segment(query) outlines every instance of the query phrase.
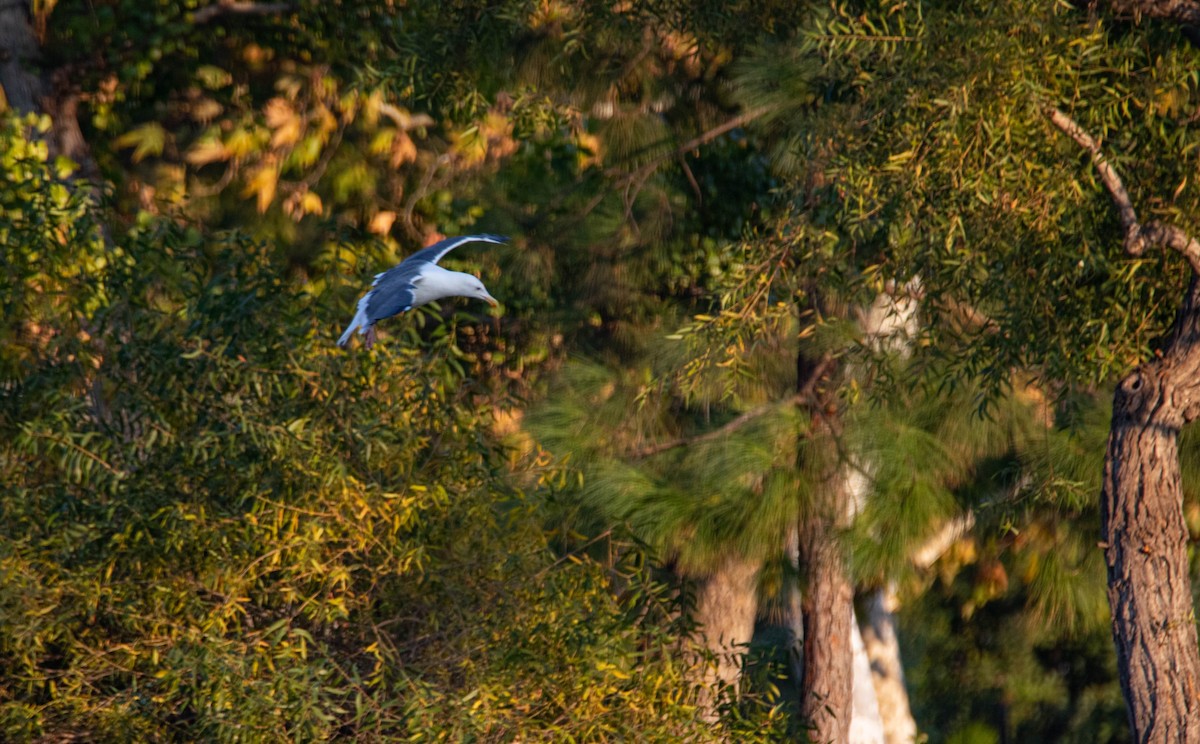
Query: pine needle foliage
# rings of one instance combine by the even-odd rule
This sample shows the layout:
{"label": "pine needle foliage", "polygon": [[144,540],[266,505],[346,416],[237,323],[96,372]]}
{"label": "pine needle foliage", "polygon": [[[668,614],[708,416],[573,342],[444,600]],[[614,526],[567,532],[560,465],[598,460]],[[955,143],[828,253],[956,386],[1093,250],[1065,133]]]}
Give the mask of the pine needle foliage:
{"label": "pine needle foliage", "polygon": [[685,418],[660,398],[638,397],[644,391],[597,365],[577,362],[565,369],[562,386],[555,388],[531,418],[531,429],[550,453],[569,453],[569,465],[582,473],[578,496],[599,524],[619,524],[652,549],[660,561],[670,561],[688,575],[705,575],[730,550],[757,558],[777,551],[806,491],[795,476],[797,439],[805,424],[792,406],[781,405],[730,436],[644,456],[636,456],[637,449],[679,434]]}

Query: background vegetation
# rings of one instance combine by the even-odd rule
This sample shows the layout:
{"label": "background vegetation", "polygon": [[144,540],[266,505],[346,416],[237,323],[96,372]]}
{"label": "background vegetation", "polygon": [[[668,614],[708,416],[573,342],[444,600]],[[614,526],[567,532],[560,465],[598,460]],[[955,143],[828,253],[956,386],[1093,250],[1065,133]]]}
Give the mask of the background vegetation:
{"label": "background vegetation", "polygon": [[[623,740],[769,741],[804,738],[809,725],[788,651],[796,642],[790,598],[811,588],[795,544],[797,526],[822,512],[822,472],[851,466],[865,482],[831,529],[861,607],[880,591],[895,597],[912,714],[929,741],[1118,741],[1129,737],[1108,622],[1098,503],[1113,379],[1153,354],[1177,308],[1186,267],[1170,256],[1125,257],[1113,208],[1076,148],[1045,122],[1044,106],[1069,108],[1103,143],[1148,212],[1186,227],[1195,223],[1200,53],[1173,23],[1051,2],[444,2],[364,0],[234,3],[53,0],[15,4],[37,54],[0,35],[43,93],[24,108],[6,76],[0,116],[0,732],[4,741]],[[509,246],[462,247],[445,263],[480,275],[502,308],[450,300],[383,323],[378,347],[344,354],[334,346],[368,277],[443,235],[510,234]],[[721,674],[720,648],[701,642],[709,593],[733,561],[744,563],[754,634],[743,673]],[[1200,536],[1195,444],[1184,435],[1186,513],[1193,541]],[[869,331],[871,306],[886,299],[875,320],[919,308],[892,336]],[[950,524],[969,520],[928,562],[916,556]],[[806,389],[806,371],[830,362],[839,374]]]}

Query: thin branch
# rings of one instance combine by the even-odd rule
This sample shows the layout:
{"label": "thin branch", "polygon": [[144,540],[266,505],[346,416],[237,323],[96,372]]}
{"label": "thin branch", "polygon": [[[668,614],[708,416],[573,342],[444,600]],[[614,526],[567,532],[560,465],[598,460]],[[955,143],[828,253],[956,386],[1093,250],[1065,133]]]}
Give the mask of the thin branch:
{"label": "thin branch", "polygon": [[1101,152],[1099,144],[1068,115],[1056,108],[1050,107],[1044,111],[1054,125],[1088,152],[1105,188],[1109,193],[1118,211],[1122,226],[1126,233],[1126,248],[1135,240],[1140,228],[1134,207],[1120,177]]}
{"label": "thin branch", "polygon": [[[642,180],[668,159],[681,156],[735,129],[744,125],[770,111],[770,107],[763,106],[744,112],[700,134],[672,150],[669,154],[655,159],[623,177],[628,181],[632,182]],[[609,175],[618,175],[610,170]]]}
{"label": "thin branch", "polygon": [[[718,428],[695,436],[679,438],[647,446],[627,454],[630,459],[641,459],[684,446],[688,446],[714,440],[728,435],[742,428],[754,420],[778,408],[780,403],[769,403],[744,412],[732,420]],[[819,361],[799,391],[785,400],[783,404],[798,404],[809,400],[816,386],[833,365],[836,359],[827,352]]]}
{"label": "thin branch", "polygon": [[1126,252],[1133,256],[1141,256],[1149,244],[1169,248],[1183,255],[1190,263],[1194,271],[1200,274],[1200,244],[1185,231],[1175,226],[1153,221],[1143,224],[1139,223],[1130,197],[1120,177],[1101,152],[1099,144],[1076,122],[1067,114],[1054,107],[1047,107],[1043,112],[1056,127],[1087,151],[1105,188],[1117,209],[1125,237],[1124,245]]}
{"label": "thin branch", "polygon": [[380,103],[379,112],[389,117],[395,124],[397,128],[406,132],[416,128],[425,127],[432,127],[435,123],[432,117],[424,113],[410,114],[389,103]]}
{"label": "thin branch", "polygon": [[969,510],[964,513],[956,516],[946,522],[920,546],[915,550],[911,557],[912,564],[921,569],[928,569],[948,550],[951,545],[969,533],[975,524],[975,515]]}
{"label": "thin branch", "polygon": [[[626,203],[630,205],[633,196],[654,170],[671,158],[680,158],[690,151],[699,147],[736,128],[744,125],[770,111],[770,107],[761,107],[740,114],[725,122],[704,132],[668,153],[656,158],[651,162],[632,171],[624,172],[617,165],[604,170],[605,176],[616,180],[617,187],[624,189]],[[582,221],[606,198],[611,195],[612,191],[604,190],[592,198],[582,209],[577,211],[571,219],[572,223]],[[572,188],[560,193],[552,204],[560,204],[564,198],[572,194],[579,188],[578,184]]]}
{"label": "thin branch", "polygon": [[259,3],[236,0],[220,0],[216,3],[194,11],[192,18],[195,23],[204,24],[226,15],[270,15],[286,13],[295,9],[295,4],[290,2]]}
{"label": "thin branch", "polygon": [[560,557],[551,564],[546,566],[535,574],[530,580],[535,581],[539,580],[550,571],[556,568],[563,563],[570,560],[583,553],[586,549],[605,538],[611,538],[614,528],[610,528],[586,541],[581,545],[569,551]]}
{"label": "thin branch", "polygon": [[120,478],[124,478],[126,474],[121,470],[115,467],[98,455],[80,445],[65,438],[61,438],[53,435],[36,432],[32,432],[31,436],[35,438],[46,440],[64,447],[69,448],[90,459],[94,462],[102,467],[111,474]]}

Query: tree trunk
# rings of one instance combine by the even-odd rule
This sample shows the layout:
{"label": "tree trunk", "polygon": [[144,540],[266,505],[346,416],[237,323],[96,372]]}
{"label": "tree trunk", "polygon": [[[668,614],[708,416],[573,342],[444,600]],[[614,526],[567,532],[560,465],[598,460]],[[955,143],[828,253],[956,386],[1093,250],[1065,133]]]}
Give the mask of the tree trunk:
{"label": "tree trunk", "polygon": [[740,677],[745,648],[752,638],[757,607],[757,575],[761,564],[731,553],[704,582],[697,593],[695,615],[704,647],[715,656],[716,665],[703,676],[700,705],[702,715],[708,720],[716,720],[719,698],[714,693],[718,686],[736,686]]}
{"label": "tree trunk", "polygon": [[[865,638],[859,630],[857,622],[852,618],[850,622],[853,678],[852,683],[852,706],[849,736],[850,744],[887,744],[885,735],[887,723],[881,712],[873,676],[872,661],[869,655]],[[792,582],[785,590],[785,625],[788,632],[788,650],[789,670],[794,681],[800,686],[804,676],[803,655],[804,629],[803,625],[802,594],[798,585]],[[785,552],[795,569],[799,570],[798,541],[797,533],[792,531],[785,546]]]}
{"label": "tree trunk", "polygon": [[1167,343],[1148,361],[1121,381],[1115,394],[1102,491],[1102,530],[1108,574],[1108,592],[1119,673],[1135,742],[1200,742],[1200,659],[1188,568],[1187,531],[1183,514],[1178,438],[1182,426],[1200,417],[1200,243],[1183,229],[1154,220],[1141,224],[1120,176],[1102,154],[1099,144],[1066,113],[1051,106],[1044,111],[1052,124],[1086,150],[1114,204],[1124,230],[1126,254],[1139,257],[1150,245],[1177,252],[1187,259],[1193,272]]}
{"label": "tree trunk", "polygon": [[41,80],[33,71],[39,51],[37,41],[29,22],[29,3],[25,0],[0,0],[0,87],[9,106],[16,111],[25,113],[38,111],[41,94]]}
{"label": "tree trunk", "polygon": [[858,624],[852,611],[850,622],[852,658],[852,710],[848,738],[850,744],[885,744],[885,726],[872,677],[871,662],[867,654],[866,645]]}
{"label": "tree trunk", "polygon": [[1145,17],[1166,19],[1179,23],[1193,26],[1200,23],[1200,4],[1194,0],[1109,0],[1109,5],[1115,15],[1126,18],[1140,18]]}
{"label": "tree trunk", "polygon": [[894,610],[896,600],[893,591],[890,587],[879,589],[871,593],[866,602],[866,616],[862,628],[863,639],[870,666],[886,744],[912,744],[917,734],[916,724],[912,715],[900,657]]}
{"label": "tree trunk", "polygon": [[802,606],[804,639],[802,664],[801,715],[812,728],[811,737],[814,741],[844,744],[848,742],[852,710],[853,661],[851,639],[853,616],[853,590],[847,578],[842,548],[836,538],[834,520],[815,517],[801,526],[799,546],[803,584]]}
{"label": "tree trunk", "polygon": [[52,156],[62,155],[73,159],[90,176],[94,176],[96,170],[78,124],[78,93],[47,84],[52,76],[39,68],[40,51],[36,35],[30,23],[30,6],[27,0],[0,0],[0,86],[3,90],[3,99],[13,110],[23,113],[45,113],[51,117],[52,137],[46,138]]}
{"label": "tree trunk", "polygon": [[1197,280],[1194,275],[1167,353],[1124,378],[1115,393],[1102,496],[1102,526],[1108,570],[1108,591],[1121,683],[1129,711],[1131,729],[1136,742],[1171,742],[1200,741],[1200,661],[1187,558],[1188,533],[1184,522],[1178,443],[1179,428],[1200,413],[1200,318]]}

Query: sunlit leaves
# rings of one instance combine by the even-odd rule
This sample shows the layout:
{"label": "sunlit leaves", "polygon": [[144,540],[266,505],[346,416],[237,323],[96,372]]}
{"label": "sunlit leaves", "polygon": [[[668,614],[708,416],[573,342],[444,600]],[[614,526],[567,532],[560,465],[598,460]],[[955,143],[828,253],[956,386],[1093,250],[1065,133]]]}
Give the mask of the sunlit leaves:
{"label": "sunlit leaves", "polygon": [[185,158],[188,163],[195,166],[202,166],[227,160],[231,153],[224,143],[214,133],[196,141],[189,149]]}
{"label": "sunlit leaves", "polygon": [[[91,314],[93,336],[76,341],[93,352],[95,364],[72,364],[51,347],[35,347],[0,390],[0,458],[7,480],[0,502],[0,675],[20,680],[0,702],[0,730],[8,738],[80,730],[117,739],[130,732],[230,740],[429,735],[494,738],[515,730],[538,736],[655,736],[703,740],[684,666],[671,658],[668,595],[635,565],[597,564],[583,554],[556,562],[503,453],[490,442],[490,413],[476,382],[464,376],[456,335],[432,312],[394,344],[351,357],[337,351],[312,319],[326,315],[330,292],[291,289],[280,253],[232,235],[216,240],[172,223],[147,220],[117,239],[119,260],[94,277],[116,301]],[[56,321],[43,306],[22,306],[17,317],[27,325]],[[57,300],[68,318],[88,296],[68,293]],[[40,253],[35,241],[10,244],[14,255]],[[629,593],[621,602],[610,591],[613,571]]]}
{"label": "sunlit leaves", "polygon": [[77,346],[87,318],[108,300],[102,280],[106,267],[124,258],[119,251],[106,251],[88,192],[79,183],[67,181],[74,167],[63,159],[50,163],[46,142],[41,138],[50,125],[48,119],[30,116],[23,119],[10,115],[0,117],[0,303],[6,323],[0,337],[0,377],[11,380],[21,361],[37,349],[60,348],[66,361],[83,360],[84,350]]}
{"label": "sunlit leaves", "polygon": [[[1195,86],[1189,49],[1183,40],[1165,40],[1152,51],[1141,39],[1064,7],[1033,4],[1018,12],[1031,21],[999,28],[984,20],[1001,11],[995,7],[923,8],[918,37],[898,48],[887,67],[863,60],[879,77],[862,79],[854,100],[812,113],[810,126],[820,131],[848,115],[872,121],[870,127],[850,128],[828,174],[837,185],[843,211],[837,221],[859,253],[876,251],[901,276],[919,270],[927,288],[926,304],[935,308],[925,349],[954,365],[965,376],[981,375],[996,396],[1013,369],[1033,367],[1043,380],[1092,385],[1144,358],[1151,339],[1169,319],[1174,303],[1159,288],[1180,286],[1182,266],[1156,255],[1147,262],[1123,258],[1110,205],[1091,171],[1078,169],[1078,150],[1047,126],[1040,108],[1048,102],[1075,108],[1087,128],[1105,138],[1119,170],[1130,174],[1130,187],[1184,223],[1190,221],[1185,177],[1192,150],[1186,116],[1173,112]],[[962,308],[994,325],[998,333],[961,332]],[[940,56],[965,38],[972,53]],[[1168,184],[1157,197],[1151,185]]]}
{"label": "sunlit leaves", "polygon": [[133,148],[131,158],[136,164],[148,156],[160,156],[166,143],[166,133],[162,126],[154,121],[136,128],[114,140],[114,145],[118,148]]}

